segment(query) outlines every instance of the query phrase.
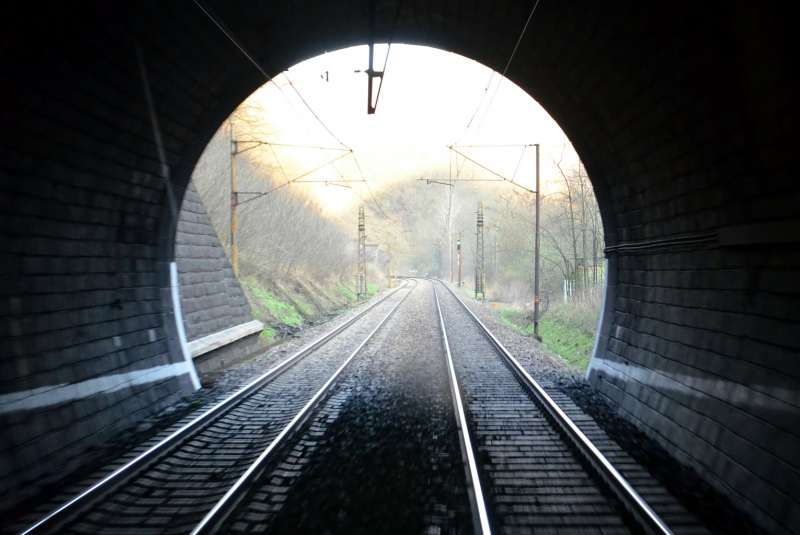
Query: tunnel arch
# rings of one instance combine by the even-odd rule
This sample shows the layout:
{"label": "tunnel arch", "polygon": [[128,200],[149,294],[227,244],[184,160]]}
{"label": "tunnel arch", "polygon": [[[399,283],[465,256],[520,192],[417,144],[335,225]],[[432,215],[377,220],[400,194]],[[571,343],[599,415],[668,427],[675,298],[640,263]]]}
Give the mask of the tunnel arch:
{"label": "tunnel arch", "polygon": [[[797,140],[797,70],[789,44],[789,25],[775,6],[761,3],[622,2],[610,5],[579,1],[540,2],[506,75],[535,98],[568,134],[592,178],[604,223],[610,275],[601,330],[588,379],[625,415],[725,493],[769,531],[798,533],[800,492],[792,482],[800,469],[800,387],[798,293],[799,189],[792,159]],[[4,53],[0,63],[2,274],[2,389],[4,505],[11,503],[10,490],[46,473],[192,388],[182,364],[168,286],[175,232],[143,90],[139,49],[149,79],[176,197],[180,199],[206,143],[231,111],[266,80],[194,2],[119,6],[88,1],[80,5],[22,4],[3,7]],[[268,73],[274,74],[310,56],[365,43],[370,36],[368,1],[249,2],[202,3]],[[397,1],[377,1],[374,38],[450,50],[502,72],[530,13],[533,2]],[[69,385],[90,381],[107,386],[87,399],[70,397]],[[138,371],[155,369],[176,371],[150,382],[131,381]]]}

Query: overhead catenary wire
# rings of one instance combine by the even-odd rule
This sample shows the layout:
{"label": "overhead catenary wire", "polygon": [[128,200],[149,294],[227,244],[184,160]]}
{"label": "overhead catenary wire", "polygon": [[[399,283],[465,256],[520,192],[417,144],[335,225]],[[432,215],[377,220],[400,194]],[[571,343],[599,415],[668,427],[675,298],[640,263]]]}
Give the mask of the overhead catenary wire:
{"label": "overhead catenary wire", "polygon": [[203,6],[198,0],[193,1],[203,12],[223,33],[245,56],[273,85],[285,99],[291,108],[298,117],[303,125],[310,131],[305,123],[295,109],[291,102],[282,89],[283,86],[279,84],[263,69],[259,63],[255,61],[240,42],[235,37],[230,29],[226,27],[223,22],[213,15],[211,11]]}
{"label": "overhead catenary wire", "polygon": [[390,221],[394,221],[386,213],[380,205],[372,192],[366,179],[362,169],[354,153],[353,154],[353,158],[355,162],[359,172],[363,179],[369,193],[373,201],[385,218]]}
{"label": "overhead catenary wire", "polygon": [[324,164],[295,178],[284,184],[278,186],[266,192],[247,192],[241,191],[236,193],[241,195],[242,194],[254,195],[256,196],[239,202],[239,205],[246,203],[264,196],[277,190],[294,183],[297,184],[301,184],[304,182],[298,182],[298,180],[338,160],[343,158],[352,152],[350,152],[343,154]]}
{"label": "overhead catenary wire", "polygon": [[287,184],[291,182],[280,161],[272,145],[270,145],[270,148],[276,161],[277,162],[282,173],[286,179],[287,180]]}
{"label": "overhead catenary wire", "polygon": [[[383,69],[380,73],[380,85],[379,85],[374,105],[370,102],[373,112],[376,110],[382,89],[383,84],[393,39],[403,4],[403,0],[400,0],[396,8],[391,30],[387,45],[387,52],[385,58]],[[374,37],[373,32],[374,28],[372,18],[375,14],[371,12],[371,19],[370,42],[369,46],[373,47],[370,51],[374,50]],[[371,59],[370,61],[369,69],[365,72],[371,73],[372,65]],[[374,4],[371,5],[371,11],[374,7]],[[372,58],[372,54],[370,54],[370,58]],[[370,88],[372,82],[370,80]]]}
{"label": "overhead catenary wire", "polygon": [[327,126],[319,117],[300,93],[286,74],[284,71],[283,75],[287,80],[294,91],[315,118],[332,137],[344,147],[349,149],[351,148],[341,141]]}
{"label": "overhead catenary wire", "polygon": [[488,104],[482,120],[478,127],[478,132],[480,129],[498,92],[503,80],[506,78],[507,71],[513,59],[535,11],[539,4],[540,0],[536,0],[536,1],[522,30],[515,46],[506,64],[500,79]]}
{"label": "overhead catenary wire", "polygon": [[[501,77],[487,106],[477,130],[476,134],[476,138],[488,114],[490,108],[506,75],[508,69],[513,59],[535,11],[539,4],[540,0],[536,1],[523,28],[512,52],[505,66]],[[495,71],[493,71],[489,79],[489,81],[467,126],[457,140],[455,144],[457,144],[469,129],[474,119],[478,112],[491,84]],[[460,175],[461,168],[456,165],[457,169],[456,177]]]}
{"label": "overhead catenary wire", "polygon": [[148,107],[149,115],[161,171],[164,182],[173,223],[177,220],[179,211],[172,186],[169,169],[156,113],[151,90],[142,52],[138,42],[135,45],[145,97]]}
{"label": "overhead catenary wire", "polygon": [[[352,156],[360,174],[374,203],[382,215],[389,221],[393,221],[386,213],[371,190],[353,149],[340,140],[321,119],[302,95],[285,72],[282,72],[284,78],[309,111],[324,129],[341,145],[347,149]],[[247,51],[243,45],[236,39],[232,32],[197,0],[193,1],[203,12],[244,55],[279,91],[294,109],[281,87],[275,81]],[[241,202],[240,204],[262,197],[276,190],[293,183],[307,174],[288,181],[284,184],[266,192],[253,192],[256,196]],[[396,12],[392,32],[393,33],[398,20],[402,2],[400,2]],[[311,171],[311,173],[346,156],[343,155]],[[391,37],[385,60],[384,71],[387,65],[391,42]],[[379,97],[383,83],[381,80],[377,97]],[[316,147],[325,150],[337,150],[320,147]],[[281,144],[271,144],[277,146]]]}
{"label": "overhead catenary wire", "polygon": [[464,130],[456,141],[455,145],[460,141],[463,136],[468,130],[476,116],[485,97],[489,90],[492,81],[496,73],[493,69],[487,82],[487,84],[469,121],[467,125]]}
{"label": "overhead catenary wire", "polygon": [[[194,2],[206,15],[246,57],[281,93],[288,102],[288,99],[281,88],[275,81],[247,51],[241,43],[235,37],[230,29],[226,28],[224,24],[199,2],[199,0],[194,0]],[[315,118],[328,133],[339,143],[344,147],[351,149],[347,145],[342,142],[327,126],[319,117],[303,97],[286,74],[281,73],[298,96]]]}
{"label": "overhead catenary wire", "polygon": [[391,42],[388,43],[387,52],[383,68],[381,72],[382,74],[375,101],[374,108],[376,109],[378,104],[382,88],[384,81],[384,76],[386,71],[386,67],[388,63],[388,59],[391,46]]}
{"label": "overhead catenary wire", "polygon": [[[512,184],[531,193],[535,193],[535,191],[525,187],[518,183],[514,182],[513,178],[509,179],[502,175],[494,171],[464,154],[461,153],[454,149],[453,146],[449,146],[449,149],[459,155],[475,164],[487,171],[499,177],[504,181],[510,182]],[[455,179],[450,182],[484,181],[492,181],[494,180],[478,179]],[[517,170],[519,166],[519,162],[517,163]],[[515,168],[514,177],[516,173],[516,169]],[[523,156],[525,150],[523,148]]]}

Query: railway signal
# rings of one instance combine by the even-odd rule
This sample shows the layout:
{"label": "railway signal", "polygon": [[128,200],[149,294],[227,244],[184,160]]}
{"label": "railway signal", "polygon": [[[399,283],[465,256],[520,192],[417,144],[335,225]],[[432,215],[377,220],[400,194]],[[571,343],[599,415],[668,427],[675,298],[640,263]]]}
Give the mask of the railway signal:
{"label": "railway signal", "polygon": [[462,287],[462,276],[461,267],[462,263],[461,246],[461,234],[460,232],[457,241],[457,273],[458,277],[457,286]]}
{"label": "railway signal", "polygon": [[454,269],[454,257],[453,259],[455,249],[453,241],[453,237],[451,236],[448,244],[450,252],[450,261],[449,266],[450,278],[450,282],[453,283]]}

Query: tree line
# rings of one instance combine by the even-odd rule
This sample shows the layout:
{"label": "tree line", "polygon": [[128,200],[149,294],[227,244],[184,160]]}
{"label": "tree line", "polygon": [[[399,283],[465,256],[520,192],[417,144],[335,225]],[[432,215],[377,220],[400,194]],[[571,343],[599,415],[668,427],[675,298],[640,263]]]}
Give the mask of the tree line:
{"label": "tree line", "polygon": [[[262,196],[239,194],[237,243],[243,271],[254,267],[279,277],[295,272],[321,278],[333,276],[343,279],[351,275],[356,248],[352,236],[324,215],[320,207],[294,186],[286,184],[296,169],[276,165],[259,156],[258,148],[237,154],[236,159],[237,192],[271,192]],[[246,106],[241,107],[223,124],[210,141],[194,170],[192,179],[202,199],[212,223],[223,245],[230,255],[231,201],[231,123],[235,122],[237,140],[263,140],[266,127],[263,114]],[[256,146],[241,143],[240,147]]]}
{"label": "tree line", "polygon": [[[393,221],[388,222],[370,205],[374,215],[367,220],[368,241],[379,243],[384,252],[391,240],[394,273],[436,276],[441,264],[444,280],[457,280],[456,240],[461,239],[462,277],[470,286],[475,275],[477,202],[482,201],[485,209],[484,252],[488,298],[527,307],[533,302],[535,195],[503,181],[495,183],[452,182],[451,169],[429,169],[421,182],[415,176],[376,193],[377,203]],[[356,209],[334,221],[301,189],[286,184],[298,171],[269,158],[262,158],[256,148],[237,155],[237,189],[241,192],[272,192],[251,201],[252,195],[239,195],[239,242],[240,260],[277,278],[297,271],[317,278],[353,279],[356,267]],[[599,210],[588,175],[581,163],[565,163],[562,154],[551,155],[557,174],[541,201],[541,294],[544,307],[567,299],[599,302],[603,280],[603,231]],[[215,134],[196,167],[192,178],[224,247],[230,247],[230,212],[231,120],[236,122],[237,140],[261,140],[270,133],[263,111],[244,104]],[[463,168],[460,179],[477,178]]]}

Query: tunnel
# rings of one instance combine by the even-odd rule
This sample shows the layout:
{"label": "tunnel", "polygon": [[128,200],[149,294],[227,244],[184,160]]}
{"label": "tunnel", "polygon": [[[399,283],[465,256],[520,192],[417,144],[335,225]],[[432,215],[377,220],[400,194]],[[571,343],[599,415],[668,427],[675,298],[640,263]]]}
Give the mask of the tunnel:
{"label": "tunnel", "polygon": [[587,379],[623,416],[692,468],[770,533],[800,533],[800,186],[796,169],[798,71],[789,14],[774,2],[534,1],[320,0],[183,2],[15,2],[1,7],[3,52],[0,58],[0,235],[0,316],[1,511],[7,511],[79,464],[83,453],[198,387],[191,363],[185,360],[171,291],[178,209],[198,158],[224,118],[270,77],[305,59],[330,51],[371,42],[425,45],[468,57],[502,73],[536,99],[568,134],[592,179],[604,223],[608,279],[599,332]]}

